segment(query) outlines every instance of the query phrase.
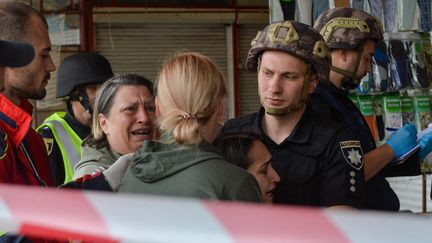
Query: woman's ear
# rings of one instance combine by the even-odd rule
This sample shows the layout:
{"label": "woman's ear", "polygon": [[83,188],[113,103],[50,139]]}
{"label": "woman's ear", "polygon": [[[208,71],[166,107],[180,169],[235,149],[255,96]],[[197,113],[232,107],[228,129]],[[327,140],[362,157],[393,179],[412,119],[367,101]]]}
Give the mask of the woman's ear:
{"label": "woman's ear", "polygon": [[99,125],[104,133],[107,135],[109,134],[109,125],[106,118],[103,114],[98,114],[98,117],[97,117]]}

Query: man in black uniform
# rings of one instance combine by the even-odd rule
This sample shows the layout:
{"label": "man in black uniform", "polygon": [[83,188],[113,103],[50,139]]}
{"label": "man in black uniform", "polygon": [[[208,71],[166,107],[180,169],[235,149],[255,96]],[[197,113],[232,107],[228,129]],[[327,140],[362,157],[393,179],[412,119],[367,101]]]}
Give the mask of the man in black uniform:
{"label": "man in black uniform", "polygon": [[271,23],[263,31],[259,32],[253,41],[247,57],[247,69],[251,71],[258,71],[258,80],[259,94],[262,107],[259,112],[240,118],[230,120],[223,126],[219,139],[232,133],[243,132],[252,132],[258,135],[267,146],[272,156],[272,165],[280,176],[281,180],[274,192],[274,203],[330,207],[343,205],[357,207],[364,207],[364,184],[363,153],[358,140],[353,139],[350,133],[341,125],[328,121],[313,111],[308,103],[310,93],[314,91],[319,79],[327,79],[329,74],[330,60],[328,48],[319,33],[309,26],[301,23],[290,21]]}
{"label": "man in black uniform", "polygon": [[79,160],[82,140],[90,134],[91,130],[93,106],[96,93],[99,86],[113,75],[111,66],[107,59],[101,55],[93,52],[79,52],[66,58],[61,64],[58,69],[57,76],[57,87],[56,94],[57,98],[66,97],[67,111],[55,113],[46,119],[42,125],[37,129],[43,138],[45,142],[54,179],[56,185],[60,185],[72,180],[74,166]]}
{"label": "man in black uniform", "polygon": [[[360,81],[370,70],[372,56],[374,52],[375,42],[383,39],[383,31],[380,21],[366,12],[350,8],[334,8],[323,13],[315,22],[314,28],[320,32],[331,50],[332,62],[330,75],[328,80],[322,79],[312,96],[312,102],[314,109],[325,115],[330,119],[345,124],[360,142],[364,153],[367,200],[367,208],[371,209],[395,211],[399,211],[399,199],[386,180],[381,169],[394,160],[407,152],[417,145],[415,127],[409,124],[401,128],[390,137],[385,144],[377,148],[368,126],[360,111],[347,96],[347,91],[357,87]],[[423,137],[419,143],[421,148],[419,155],[421,159],[430,152],[431,144],[431,135]]]}

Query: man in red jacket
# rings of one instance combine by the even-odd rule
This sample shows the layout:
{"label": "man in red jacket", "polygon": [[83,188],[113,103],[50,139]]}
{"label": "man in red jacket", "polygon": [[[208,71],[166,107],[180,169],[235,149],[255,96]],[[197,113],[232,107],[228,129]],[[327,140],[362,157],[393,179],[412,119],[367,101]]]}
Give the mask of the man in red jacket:
{"label": "man in red jacket", "polygon": [[[0,95],[0,182],[3,183],[48,186],[54,185],[44,143],[42,139],[31,126],[32,120],[32,106],[27,99],[43,99],[46,94],[45,88],[50,77],[50,73],[56,68],[50,56],[51,44],[48,33],[48,25],[42,14],[33,8],[18,1],[1,1],[0,6],[0,39],[5,40],[27,42],[32,45],[34,52],[34,57],[28,65],[21,67],[15,67],[23,65],[6,65],[3,76],[4,88]],[[19,58],[19,54],[14,54],[6,58]]]}

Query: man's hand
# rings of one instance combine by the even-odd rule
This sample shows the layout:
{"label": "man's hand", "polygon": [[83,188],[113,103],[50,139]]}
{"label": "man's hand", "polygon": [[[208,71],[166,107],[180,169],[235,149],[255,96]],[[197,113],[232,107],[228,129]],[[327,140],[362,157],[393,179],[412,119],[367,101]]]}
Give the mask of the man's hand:
{"label": "man's hand", "polygon": [[426,134],[419,140],[420,150],[419,155],[419,159],[422,161],[431,151],[432,153],[432,132],[430,132]]}
{"label": "man's hand", "polygon": [[[417,145],[417,130],[414,125],[410,124],[406,124],[406,125],[402,127],[393,133],[389,138],[386,143],[391,147],[397,159],[407,152],[412,149]],[[432,140],[430,146],[432,151]]]}

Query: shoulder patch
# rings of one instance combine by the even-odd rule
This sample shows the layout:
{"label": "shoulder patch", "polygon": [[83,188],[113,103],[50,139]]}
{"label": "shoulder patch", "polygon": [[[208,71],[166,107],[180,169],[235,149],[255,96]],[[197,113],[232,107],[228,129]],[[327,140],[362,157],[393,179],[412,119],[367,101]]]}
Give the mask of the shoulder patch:
{"label": "shoulder patch", "polygon": [[43,138],[45,144],[46,150],[48,154],[49,155],[50,155],[51,151],[52,153],[54,140],[53,138]]}
{"label": "shoulder patch", "polygon": [[8,144],[6,140],[7,139],[7,135],[1,128],[0,131],[0,159],[3,159],[6,155],[7,150],[8,148]]}
{"label": "shoulder patch", "polygon": [[364,163],[363,158],[363,152],[361,146],[360,141],[356,140],[349,140],[347,141],[341,141],[340,144],[340,148],[343,155],[343,156],[348,164],[352,167],[357,170],[360,170],[363,166]]}

